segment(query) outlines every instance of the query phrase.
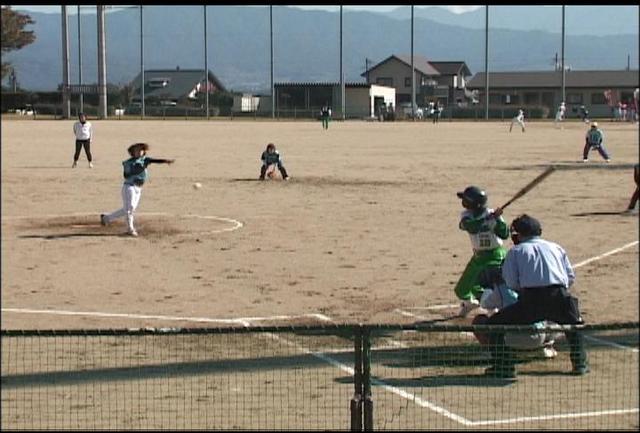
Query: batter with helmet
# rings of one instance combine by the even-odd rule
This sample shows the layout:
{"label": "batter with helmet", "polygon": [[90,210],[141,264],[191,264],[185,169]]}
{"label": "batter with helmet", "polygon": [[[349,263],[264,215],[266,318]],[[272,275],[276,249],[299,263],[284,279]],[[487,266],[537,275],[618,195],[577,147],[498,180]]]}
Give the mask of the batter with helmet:
{"label": "batter with helmet", "polygon": [[483,288],[479,280],[480,274],[487,268],[501,266],[507,252],[503,245],[503,240],[509,238],[509,229],[502,216],[499,208],[495,210],[486,207],[488,199],[485,191],[476,186],[469,186],[463,191],[456,194],[462,201],[462,205],[465,209],[461,214],[459,228],[468,233],[472,244],[473,254],[454,289],[456,295],[462,302],[459,316],[465,316],[474,309],[479,307],[479,300],[482,294]]}

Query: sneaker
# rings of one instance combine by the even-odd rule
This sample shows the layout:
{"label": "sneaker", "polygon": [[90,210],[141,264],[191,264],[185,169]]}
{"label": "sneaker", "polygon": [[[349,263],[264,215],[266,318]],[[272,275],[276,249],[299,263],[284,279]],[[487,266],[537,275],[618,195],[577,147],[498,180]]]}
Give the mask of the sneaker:
{"label": "sneaker", "polygon": [[106,216],[105,214],[101,214],[100,217],[100,223],[102,226],[106,226],[107,224]]}
{"label": "sneaker", "polygon": [[610,159],[606,159],[605,161],[606,163],[610,163],[611,160]]}
{"label": "sneaker", "polygon": [[552,347],[543,347],[542,353],[544,358],[549,359],[555,358],[557,355],[557,351]]}
{"label": "sneaker", "polygon": [[89,162],[88,166],[89,164],[89,168],[93,168],[93,166],[92,162]]}
{"label": "sneaker", "polygon": [[462,301],[460,310],[459,311],[458,316],[461,317],[465,317],[472,311],[480,307],[479,301],[475,300],[477,299],[473,299],[471,300],[466,300]]}
{"label": "sneaker", "polygon": [[571,374],[574,375],[580,376],[588,374],[590,372],[590,368],[587,366],[584,366],[580,367],[574,367],[572,370]]}
{"label": "sneaker", "polygon": [[583,163],[587,163],[588,161],[587,157],[586,159],[585,157],[582,161]]}
{"label": "sneaker", "polygon": [[77,166],[77,162],[73,162],[72,167],[72,168],[76,168]]}
{"label": "sneaker", "polygon": [[291,176],[286,176],[288,177],[283,178],[283,180],[288,181],[290,177]]}
{"label": "sneaker", "polygon": [[138,232],[134,230],[132,230],[127,232],[127,235],[134,237],[138,237]]}

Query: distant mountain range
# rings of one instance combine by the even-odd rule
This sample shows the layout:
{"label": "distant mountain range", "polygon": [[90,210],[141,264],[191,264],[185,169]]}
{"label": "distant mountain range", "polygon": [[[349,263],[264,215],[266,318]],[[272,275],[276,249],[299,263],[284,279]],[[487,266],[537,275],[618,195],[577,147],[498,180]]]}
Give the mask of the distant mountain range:
{"label": "distant mountain range", "polygon": [[[210,6],[207,10],[208,67],[228,89],[237,91],[268,92],[270,80],[269,8],[265,6]],[[339,13],[277,6],[273,8],[274,62],[274,81],[339,81]],[[523,19],[520,9],[510,17],[500,15],[503,7],[490,7],[490,20],[495,20],[489,36],[489,71],[553,70],[555,55],[561,51],[559,7],[521,7],[531,9]],[[144,6],[144,69],[174,68],[178,66],[183,69],[204,68],[203,8],[198,6]],[[410,54],[410,18],[402,15],[411,12],[407,6],[385,13],[345,9],[343,16],[343,69],[347,81],[362,81],[366,60],[370,66],[394,54]],[[464,60],[473,73],[484,71],[484,8],[462,14],[454,14],[442,8],[415,8],[414,52],[437,61]],[[582,29],[612,29],[613,35],[572,35],[569,29],[573,7],[567,6],[566,64],[575,69],[626,69],[629,55],[632,69],[638,69],[638,7],[602,7],[600,18],[609,10],[615,11],[615,18],[597,20],[585,16],[578,27]],[[54,90],[62,80],[61,15],[29,12],[35,24],[36,43],[2,57],[14,64],[19,85],[29,90]],[[140,23],[139,8],[109,11],[106,18],[107,44],[107,74],[109,84],[127,84],[140,72]],[[81,20],[83,83],[97,83],[97,54],[96,15],[82,13]],[[78,50],[77,15],[69,15],[70,67],[72,84],[78,82]],[[523,29],[498,28],[503,20]],[[619,28],[633,29],[625,34],[614,32],[616,21]],[[543,20],[534,26],[545,31],[530,29],[538,19]],[[635,26],[626,24],[630,19],[635,20]],[[548,14],[559,16],[551,20]]]}
{"label": "distant mountain range", "polygon": [[[636,6],[579,6],[567,5],[565,9],[565,31],[567,35],[603,36],[630,32],[634,28],[637,35],[640,8]],[[556,33],[561,33],[562,19],[562,5],[552,6],[489,6],[489,25],[494,28],[528,31],[540,31]],[[474,29],[485,29],[485,8],[458,14],[441,7],[418,8],[414,6],[414,18],[425,18],[444,24]],[[410,19],[410,7],[404,6],[387,13],[388,16],[398,19]]]}

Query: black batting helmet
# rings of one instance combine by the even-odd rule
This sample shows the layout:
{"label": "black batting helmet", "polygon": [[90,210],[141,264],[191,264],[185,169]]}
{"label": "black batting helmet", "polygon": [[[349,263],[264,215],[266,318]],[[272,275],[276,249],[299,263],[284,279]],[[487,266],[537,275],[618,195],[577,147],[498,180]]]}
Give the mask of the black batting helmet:
{"label": "black batting helmet", "polygon": [[457,192],[457,196],[462,199],[462,204],[465,208],[473,210],[483,208],[487,203],[487,197],[486,192],[475,186],[468,186],[465,190],[461,192]]}

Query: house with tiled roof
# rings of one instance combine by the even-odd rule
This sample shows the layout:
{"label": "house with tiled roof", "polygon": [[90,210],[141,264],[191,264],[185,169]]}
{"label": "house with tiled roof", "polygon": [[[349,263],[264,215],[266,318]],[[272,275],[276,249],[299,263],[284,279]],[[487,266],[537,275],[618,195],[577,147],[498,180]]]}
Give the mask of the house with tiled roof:
{"label": "house with tiled roof", "polygon": [[[144,90],[145,104],[152,105],[170,105],[187,104],[196,100],[200,94],[203,94],[208,87],[210,93],[221,92],[227,91],[225,87],[217,77],[210,71],[208,71],[208,79],[205,84],[204,69],[182,69],[178,67],[174,69],[157,69],[144,71]],[[132,101],[135,103],[140,103],[141,93],[141,74],[139,74],[132,80],[133,96]]]}
{"label": "house with tiled roof", "polygon": [[[464,90],[467,79],[471,76],[471,72],[464,61],[432,61],[421,55],[413,55],[413,66],[415,70],[415,81],[416,101],[419,106],[425,106],[430,101],[438,99],[442,105],[448,105],[459,99],[465,99]],[[369,83],[392,87],[396,89],[396,105],[411,102],[412,85],[411,80],[411,55],[397,55],[393,54],[361,74]]]}

